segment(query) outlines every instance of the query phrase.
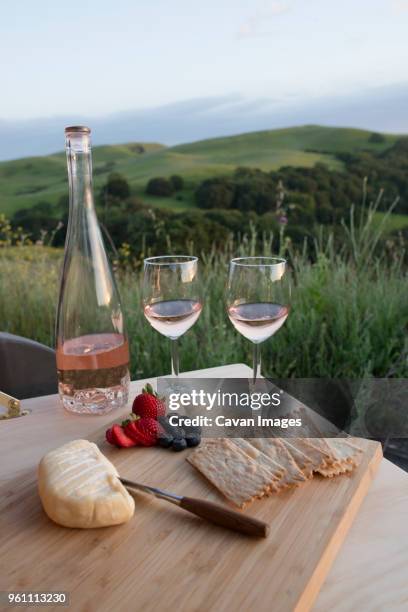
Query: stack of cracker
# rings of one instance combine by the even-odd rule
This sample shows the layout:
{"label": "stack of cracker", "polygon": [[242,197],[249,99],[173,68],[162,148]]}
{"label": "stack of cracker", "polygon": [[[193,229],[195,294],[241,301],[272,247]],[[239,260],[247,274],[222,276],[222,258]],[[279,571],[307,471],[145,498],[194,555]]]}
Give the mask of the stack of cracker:
{"label": "stack of cracker", "polygon": [[312,478],[315,473],[325,477],[332,477],[351,472],[358,464],[361,450],[351,438],[264,438],[234,439],[221,438],[203,440],[201,446],[189,455],[187,460],[205,476],[225,497],[239,507],[243,507],[254,499],[270,495],[291,487],[295,487]]}

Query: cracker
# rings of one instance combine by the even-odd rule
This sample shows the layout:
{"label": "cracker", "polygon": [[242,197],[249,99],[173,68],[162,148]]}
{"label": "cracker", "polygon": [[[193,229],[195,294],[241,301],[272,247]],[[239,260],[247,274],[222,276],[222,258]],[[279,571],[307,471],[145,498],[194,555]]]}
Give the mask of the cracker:
{"label": "cracker", "polygon": [[303,452],[293,444],[292,440],[290,441],[284,438],[279,439],[289,452],[295,461],[299,468],[307,479],[311,478],[313,475],[314,464],[311,458]]}
{"label": "cracker", "polygon": [[329,438],[324,440],[328,448],[332,450],[335,460],[332,464],[324,467],[318,470],[320,474],[326,477],[331,477],[353,471],[359,462],[361,452],[362,452],[360,448],[348,440],[343,438]]}
{"label": "cracker", "polygon": [[286,472],[283,478],[283,483],[287,486],[297,486],[302,482],[306,481],[306,478],[303,473],[299,468],[292,456],[280,440],[273,438],[249,438],[248,440],[253,446],[269,457],[285,469]]}
{"label": "cracker", "polygon": [[313,467],[313,471],[317,471],[321,468],[325,467],[333,462],[333,456],[330,452],[330,449],[326,450],[326,447],[322,445],[312,443],[314,439],[304,438],[291,438],[289,443],[295,447],[299,451],[306,455],[312,463]]}
{"label": "cracker", "polygon": [[284,479],[286,470],[272,459],[258,449],[245,439],[241,438],[235,438],[230,440],[233,444],[237,446],[264,468],[268,470],[271,479],[270,486],[271,491],[277,492],[286,487]]}
{"label": "cracker", "polygon": [[338,438],[331,438],[326,440],[327,444],[331,448],[338,458],[339,462],[345,462],[355,464],[359,457],[361,453],[361,449],[346,439]]}
{"label": "cracker", "polygon": [[335,466],[336,465],[325,467],[319,468],[318,473],[323,476],[329,478],[333,477],[353,471],[355,465],[344,462],[340,464]]}
{"label": "cracker", "polygon": [[255,498],[261,497],[270,490],[271,482],[270,472],[226,438],[208,439],[187,457],[187,461],[202,473],[223,495],[237,506],[242,507]]}
{"label": "cracker", "polygon": [[347,471],[343,462],[333,447],[328,444],[328,440],[324,438],[308,438],[305,442],[320,450],[325,456],[325,461],[314,470],[316,472],[326,477],[332,477],[338,475]]}
{"label": "cracker", "polygon": [[320,451],[324,458],[325,463],[328,465],[335,463],[338,459],[332,448],[327,444],[327,439],[318,437],[320,438],[303,438],[304,442],[308,445]]}

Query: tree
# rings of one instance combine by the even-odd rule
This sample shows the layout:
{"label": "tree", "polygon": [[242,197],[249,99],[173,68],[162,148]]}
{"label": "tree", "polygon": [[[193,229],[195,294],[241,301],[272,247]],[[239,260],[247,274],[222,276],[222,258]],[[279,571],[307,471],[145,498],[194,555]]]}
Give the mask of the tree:
{"label": "tree", "polygon": [[174,188],[172,182],[166,178],[162,177],[156,177],[149,180],[146,187],[146,193],[150,195],[158,196],[163,197],[170,197],[174,192]]}
{"label": "tree", "polygon": [[170,181],[173,187],[174,191],[178,191],[184,188],[184,181],[182,177],[179,175],[173,175],[170,177]]}
{"label": "tree", "polygon": [[130,195],[130,187],[128,182],[126,178],[122,175],[118,173],[111,173],[108,177],[106,184],[102,188],[100,194],[100,200],[103,205],[108,198],[112,202],[116,201],[118,202],[126,200]]}
{"label": "tree", "polygon": [[371,133],[368,140],[370,141],[368,142],[375,144],[380,143],[384,143],[386,140],[383,134],[374,132],[372,133]]}
{"label": "tree", "polygon": [[52,204],[46,201],[41,201],[30,208],[22,209],[15,212],[12,218],[12,222],[13,226],[20,226],[24,228],[24,230],[29,232],[34,240],[40,239],[42,234],[52,231],[55,227],[57,223],[57,219],[55,216],[55,210]]}
{"label": "tree", "polygon": [[64,214],[67,214],[69,209],[69,196],[67,192],[59,197],[56,207],[58,211]]}
{"label": "tree", "polygon": [[229,209],[232,205],[234,194],[234,185],[231,180],[223,178],[212,178],[203,181],[195,192],[195,197],[198,207],[205,209],[209,209],[213,208],[220,209]]}
{"label": "tree", "polygon": [[300,225],[304,227],[311,227],[315,220],[315,200],[311,195],[293,192],[288,196],[287,205],[289,213],[288,214],[291,224]]}

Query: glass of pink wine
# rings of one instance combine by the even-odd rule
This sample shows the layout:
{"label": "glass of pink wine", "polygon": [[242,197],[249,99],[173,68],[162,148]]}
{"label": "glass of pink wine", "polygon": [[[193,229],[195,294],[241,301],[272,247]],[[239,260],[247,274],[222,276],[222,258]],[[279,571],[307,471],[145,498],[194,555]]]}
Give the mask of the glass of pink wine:
{"label": "glass of pink wine", "polygon": [[260,375],[261,362],[260,355],[260,344],[276,333],[284,323],[289,315],[290,285],[286,260],[278,257],[243,257],[230,260],[226,300],[229,319],[237,331],[253,343],[253,383]]}
{"label": "glass of pink wine", "polygon": [[171,340],[171,365],[172,375],[179,376],[178,339],[196,323],[202,311],[202,303],[201,288],[198,275],[198,258],[193,256],[158,256],[144,259],[143,307],[145,317],[154,329]]}

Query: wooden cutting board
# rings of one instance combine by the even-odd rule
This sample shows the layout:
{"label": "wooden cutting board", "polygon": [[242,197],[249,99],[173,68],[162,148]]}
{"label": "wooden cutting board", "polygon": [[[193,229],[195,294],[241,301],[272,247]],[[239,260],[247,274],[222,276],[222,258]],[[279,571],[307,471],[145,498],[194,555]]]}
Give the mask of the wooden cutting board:
{"label": "wooden cutting board", "polygon": [[[271,610],[278,612],[309,610],[322,584],[367,491],[382,457],[381,447],[378,443],[361,440],[364,452],[360,466],[352,475],[330,479],[316,478],[299,489],[254,502],[245,511],[270,523],[272,532],[267,540],[254,540],[211,525],[163,501],[136,494],[136,510],[134,518],[126,525],[95,530],[71,530],[54,525],[43,513],[36,489],[37,445],[30,465],[29,450],[12,479],[0,471],[0,517],[1,529],[0,552],[0,590],[64,590],[70,594],[70,604],[74,610],[100,611],[199,610],[234,611]],[[219,502],[225,501],[185,460],[186,454],[156,448],[119,450],[107,445],[101,431],[86,437],[100,444],[101,449],[125,477],[165,488],[176,493],[202,497]]]}

